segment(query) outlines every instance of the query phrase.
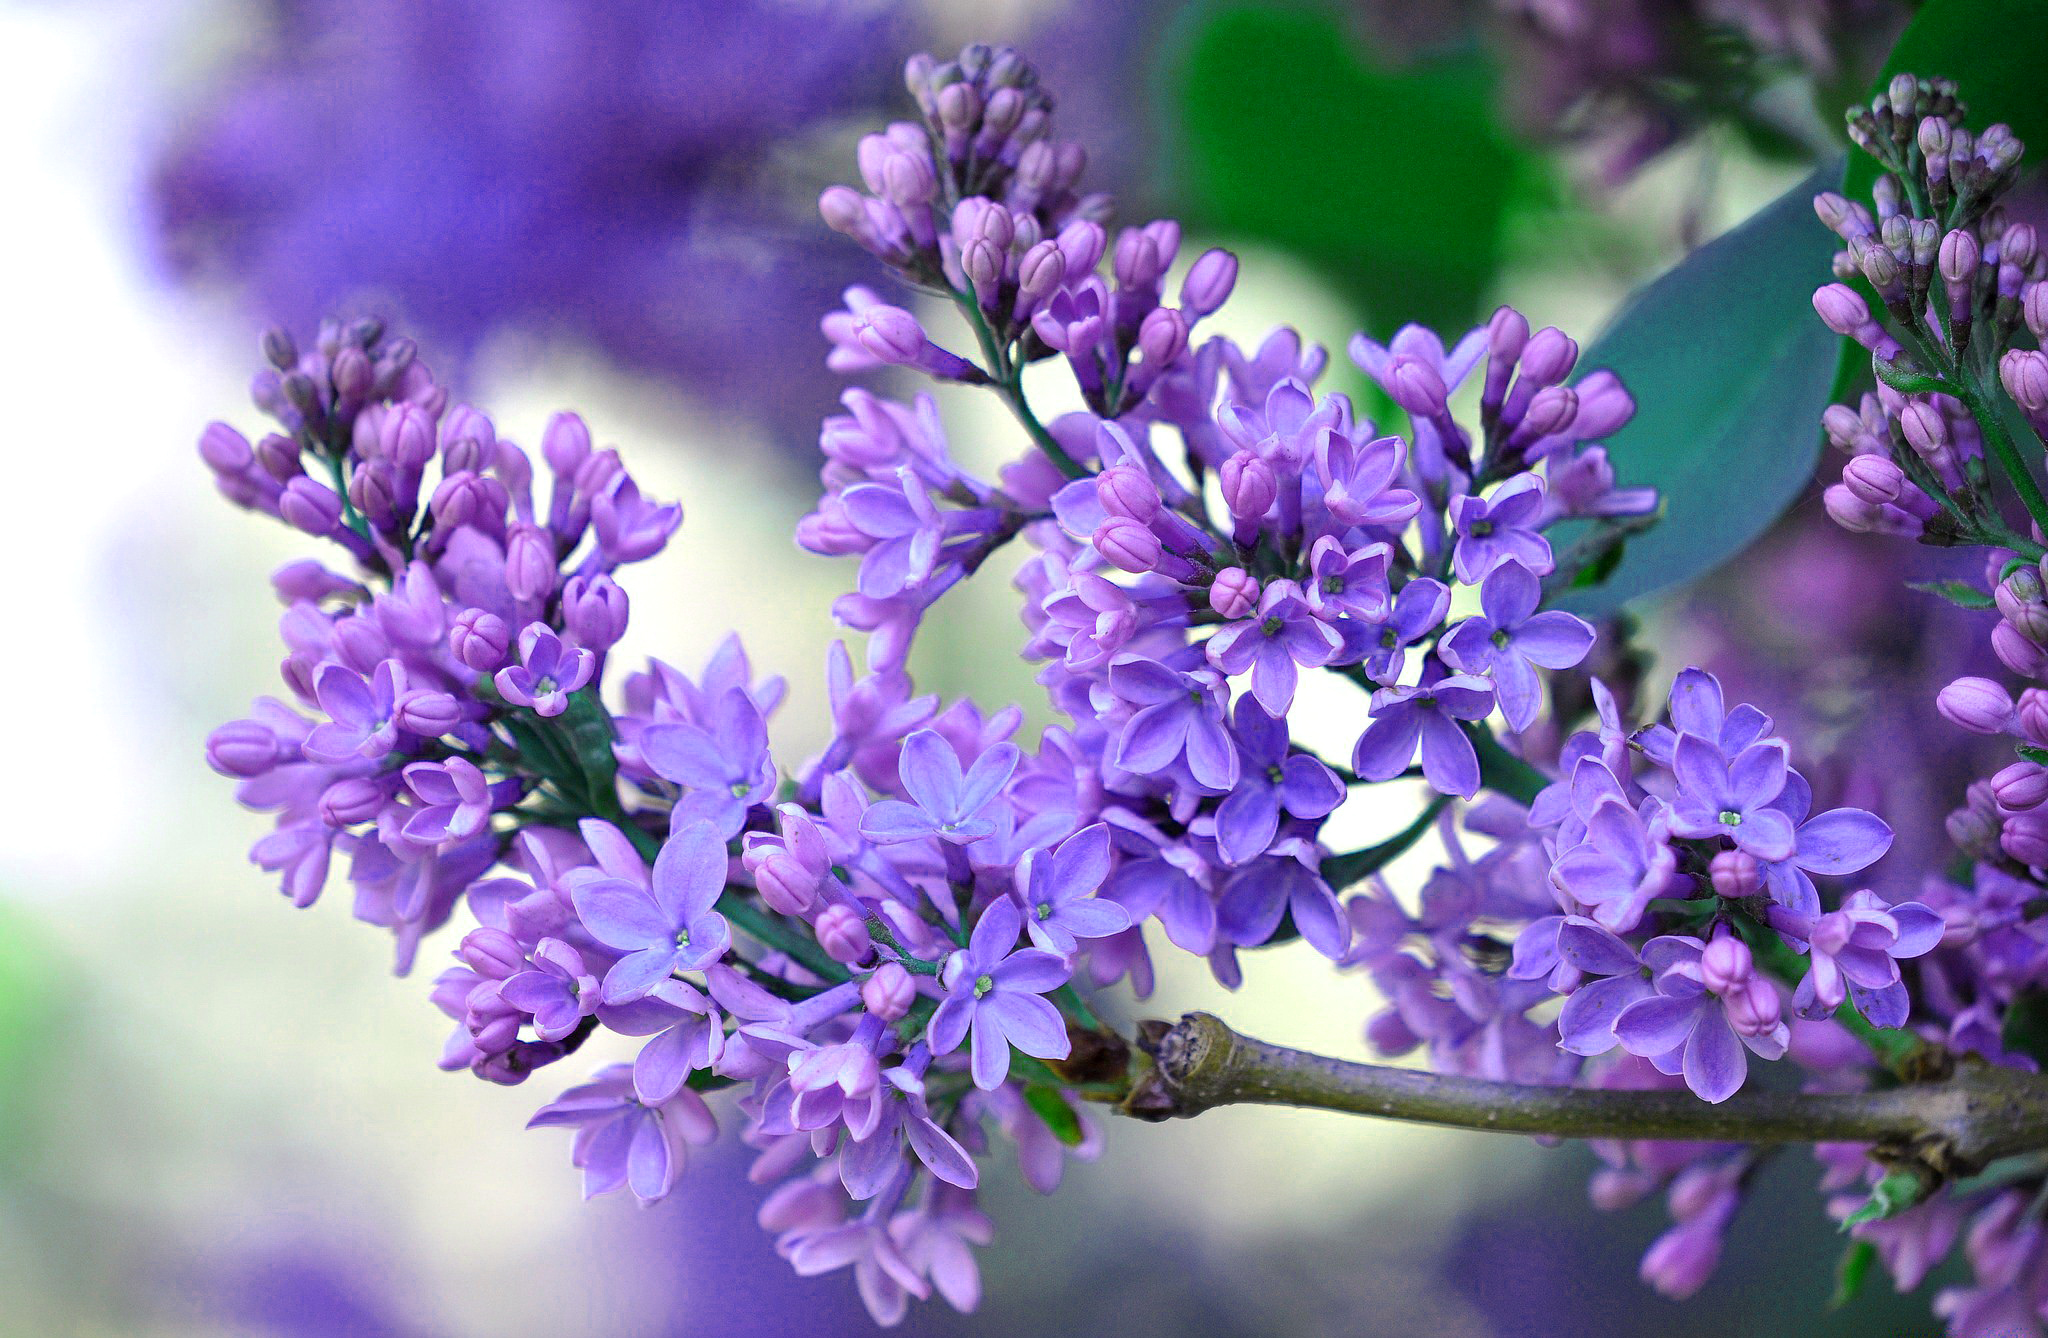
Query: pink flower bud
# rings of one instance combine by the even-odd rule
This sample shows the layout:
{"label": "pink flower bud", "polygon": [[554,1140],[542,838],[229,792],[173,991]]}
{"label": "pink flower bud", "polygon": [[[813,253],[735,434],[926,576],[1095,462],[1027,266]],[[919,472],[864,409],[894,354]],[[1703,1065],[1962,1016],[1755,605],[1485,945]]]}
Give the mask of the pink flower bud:
{"label": "pink flower bud", "polygon": [[1937,266],[1946,283],[1957,285],[1967,284],[1973,279],[1981,259],[1981,251],[1975,235],[1965,230],[1957,230],[1948,233],[1942,240],[1938,253]]}
{"label": "pink flower bud", "polygon": [[1428,418],[1440,417],[1447,412],[1447,390],[1441,377],[1435,369],[1407,355],[1397,355],[1390,364],[1385,382],[1385,389],[1400,407],[1413,416]]}
{"label": "pink flower bud", "polygon": [[1906,483],[1903,471],[1889,459],[1874,455],[1858,455],[1846,463],[1842,475],[1842,483],[1859,499],[1873,506],[1897,502]]}
{"label": "pink flower bud", "polygon": [[1875,504],[1865,501],[1843,484],[1835,484],[1826,488],[1823,493],[1824,508],[1829,516],[1844,529],[1853,532],[1867,532],[1874,528],[1883,517]]}
{"label": "pink flower bud", "polygon": [[395,704],[394,719],[404,729],[429,738],[437,738],[453,730],[462,722],[464,715],[460,702],[448,693],[423,688],[410,690],[400,696]]}
{"label": "pink flower bud", "polygon": [[2037,340],[2048,341],[2048,283],[2037,282],[2029,284],[2023,289],[2022,310],[2026,324]]}
{"label": "pink flower bud", "polygon": [[1902,432],[1915,452],[1923,457],[1934,458],[1946,450],[1949,440],[1948,424],[1941,411],[1925,399],[1915,399],[1907,404],[1900,416]]}
{"label": "pink flower bud", "polygon": [[2005,767],[1991,778],[1992,791],[2001,807],[2015,812],[2037,808],[2048,799],[2048,770],[2035,763],[2023,760]]}
{"label": "pink flower bud", "polygon": [[779,851],[774,851],[749,864],[757,889],[768,906],[780,914],[792,916],[802,914],[814,903],[816,881],[795,858]]}
{"label": "pink flower bud", "polygon": [[1757,860],[1746,851],[1730,850],[1716,854],[1710,864],[1710,877],[1714,890],[1718,895],[1729,898],[1739,898],[1751,895],[1757,891],[1761,882],[1761,870]]}
{"label": "pink flower bud", "polygon": [[324,537],[333,533],[339,526],[342,513],[342,499],[333,489],[300,475],[286,485],[279,499],[279,512],[286,522],[314,537]]}
{"label": "pink flower bud", "polygon": [[514,598],[526,604],[535,604],[553,595],[559,573],[553,539],[547,531],[535,525],[523,523],[514,526],[507,541],[505,576],[507,587]]}
{"label": "pink flower bud", "polygon": [[840,904],[829,907],[819,915],[813,926],[814,934],[819,944],[832,959],[843,964],[852,964],[862,960],[872,951],[872,938],[860,914],[848,905]]}
{"label": "pink flower bud", "polygon": [[916,996],[915,983],[907,970],[895,962],[886,962],[863,982],[859,991],[867,1011],[885,1022],[895,1022],[907,1013]]}
{"label": "pink flower bud", "polygon": [[1989,679],[1967,676],[1957,679],[1941,690],[1937,697],[1937,709],[1949,722],[1972,732],[1989,735],[2003,732],[2014,720],[2014,702],[2003,686]]}
{"label": "pink flower bud", "polygon": [[859,313],[854,330],[855,339],[866,352],[883,362],[892,365],[916,365],[928,341],[921,325],[913,314],[899,307],[877,304]]}
{"label": "pink flower bud", "polygon": [[1021,297],[1031,302],[1041,301],[1059,288],[1065,277],[1066,263],[1058,244],[1049,239],[1037,243],[1027,250],[1020,263],[1018,284]]}
{"label": "pink flower bud", "polygon": [[1723,997],[1724,1010],[1732,1027],[1741,1035],[1762,1036],[1776,1029],[1782,1020],[1782,1002],[1776,988],[1767,978],[1752,974]]}
{"label": "pink flower bud", "polygon": [[1837,335],[1855,338],[1872,323],[1868,306],[1860,295],[1844,284],[1836,283],[1822,286],[1814,294],[1813,305],[1822,322]]}
{"label": "pink flower bud", "polygon": [[1140,325],[1138,346],[1146,365],[1156,368],[1162,367],[1177,358],[1187,347],[1188,325],[1181,313],[1169,307],[1160,307],[1147,314]]}
{"label": "pink flower bud", "polygon": [[503,980],[528,969],[529,965],[521,945],[512,935],[502,930],[486,927],[471,931],[462,941],[454,955],[479,975],[489,980]]}
{"label": "pink flower bud", "polygon": [[1094,546],[1104,559],[1122,570],[1136,574],[1147,572],[1155,569],[1162,555],[1162,546],[1158,537],[1144,525],[1123,516],[1111,516],[1094,534]]}
{"label": "pink flower bud", "polygon": [[256,721],[242,720],[220,726],[209,735],[206,745],[207,762],[217,772],[226,776],[245,779],[265,774],[274,769],[283,755],[278,739],[270,729]]}
{"label": "pink flower bud", "polygon": [[2039,678],[2048,667],[2048,649],[2030,640],[2009,623],[2002,621],[1992,630],[1991,641],[1994,652],[2003,664],[2014,673],[2031,678]]}
{"label": "pink flower bud", "polygon": [[552,472],[564,478],[572,478],[591,454],[592,442],[588,427],[577,414],[566,412],[553,414],[545,428],[542,437],[542,453]]}
{"label": "pink flower bud", "polygon": [[1210,606],[1218,614],[1227,619],[1236,620],[1249,616],[1256,606],[1260,593],[1259,583],[1244,568],[1230,567],[1218,572],[1210,588],[1209,597]]}
{"label": "pink flower bud", "polygon": [[1097,476],[1096,485],[1098,498],[1108,514],[1146,523],[1157,513],[1161,504],[1161,495],[1152,480],[1137,466],[1126,463],[1113,466]]}
{"label": "pink flower bud", "polygon": [[2009,856],[2021,863],[2035,868],[2048,867],[2048,816],[2035,812],[2029,812],[2005,821],[1999,840],[2000,848]]}
{"label": "pink flower bud", "polygon": [[199,444],[200,454],[209,467],[219,473],[238,474],[246,471],[254,462],[254,454],[249,442],[241,433],[225,423],[215,422],[209,424],[202,433]]}
{"label": "pink flower bud", "polygon": [[502,618],[481,609],[469,608],[459,614],[450,630],[450,648],[456,658],[469,668],[480,673],[491,673],[504,666],[512,643],[512,632]]}
{"label": "pink flower bud", "polygon": [[1274,504],[1278,495],[1278,481],[1270,465],[1249,451],[1240,450],[1225,460],[1219,471],[1219,482],[1224,500],[1232,515],[1241,521],[1259,521]]}
{"label": "pink flower bud", "polygon": [[1753,954],[1746,944],[1725,929],[1715,935],[1703,951],[1700,964],[1702,982],[1712,993],[1726,995],[1746,985],[1754,972]]}
{"label": "pink flower bud", "polygon": [[1212,314],[1224,304],[1234,287],[1238,274],[1238,261],[1234,254],[1216,247],[1207,251],[1194,262],[1182,284],[1181,306],[1198,318]]}
{"label": "pink flower bud", "polygon": [[1538,392],[1533,398],[1524,417],[1523,426],[1526,431],[1536,437],[1550,436],[1571,427],[1578,414],[1579,406],[1578,394],[1572,389],[1564,386],[1549,386]]}
{"label": "pink flower bud", "polygon": [[629,601],[625,590],[609,575],[601,573],[592,576],[574,576],[565,584],[561,601],[565,631],[576,645],[596,651],[606,650],[615,645],[623,635],[629,620]]}
{"label": "pink flower bud", "polygon": [[2007,352],[1999,362],[2000,381],[2018,405],[2029,415],[2048,413],[2048,356],[2039,351],[2014,349]]}
{"label": "pink flower bud", "polygon": [[1489,322],[1487,351],[1489,360],[1494,363],[1508,363],[1518,359],[1529,340],[1530,328],[1525,317],[1513,307],[1503,306],[1496,310]]}
{"label": "pink flower bud", "polygon": [[322,793],[318,807],[322,821],[333,827],[344,827],[372,820],[389,800],[385,788],[367,777],[354,777],[335,782]]}
{"label": "pink flower bud", "polygon": [[1577,361],[1579,348],[1576,342],[1555,327],[1545,327],[1531,336],[1521,358],[1522,375],[1528,378],[1532,385],[1544,386],[1561,384]]}

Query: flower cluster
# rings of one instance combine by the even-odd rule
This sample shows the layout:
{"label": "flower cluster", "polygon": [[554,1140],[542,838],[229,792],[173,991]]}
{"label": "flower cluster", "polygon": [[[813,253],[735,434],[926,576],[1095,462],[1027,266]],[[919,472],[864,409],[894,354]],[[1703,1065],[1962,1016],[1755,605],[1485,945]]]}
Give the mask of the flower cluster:
{"label": "flower cluster", "polygon": [[[1851,1091],[1874,1081],[1872,1057],[1936,1045],[2001,1058],[1994,1007],[2031,983],[2022,813],[2048,797],[2048,752],[1993,783],[2005,843],[1972,891],[1932,885],[1917,901],[1839,885],[1883,855],[1892,833],[1873,813],[1820,806],[1770,719],[1695,669],[1678,675],[1665,720],[1633,729],[1604,683],[1545,692],[1594,651],[1597,631],[1556,597],[1599,578],[1659,506],[1654,491],[1620,486],[1603,442],[1635,409],[1619,380],[1510,308],[1449,343],[1416,326],[1348,350],[1403,417],[1388,433],[1318,386],[1326,356],[1284,327],[1253,349],[1194,331],[1230,297],[1237,261],[1219,250],[1193,258],[1167,302],[1182,237],[1170,220],[1110,231],[1108,199],[1080,191],[1084,154],[1052,135],[1049,99],[1016,52],[979,46],[907,69],[920,116],[861,142],[862,190],[827,190],[820,212],[930,300],[920,313],[859,288],[823,323],[842,371],[892,364],[996,394],[1017,418],[1027,449],[987,478],[955,460],[935,404],[852,391],[821,433],[823,496],[796,534],[807,550],[859,560],[836,616],[869,636],[864,666],[841,644],[825,665],[831,733],[812,757],[777,754],[769,727],[786,690],[729,641],[695,677],[657,661],[603,689],[628,610],[615,570],[659,551],[681,514],[649,501],[575,418],[557,417],[541,444],[554,486],[538,506],[530,461],[374,327],[328,328],[309,355],[273,335],[256,399],[284,428],[255,444],[217,424],[201,446],[228,497],[344,547],[352,573],[297,563],[281,573],[291,696],[215,733],[210,758],[279,822],[255,853],[301,905],[320,893],[334,851],[348,856],[359,916],[398,931],[403,969],[422,934],[462,911],[473,922],[432,994],[456,1025],[441,1063],[514,1084],[604,1032],[637,1048],[540,1109],[534,1124],[572,1128],[586,1192],[665,1196],[694,1145],[737,1121],[768,1193],[759,1219],[800,1274],[849,1269],[875,1318],[894,1323],[915,1297],[975,1303],[981,1167],[1002,1139],[1040,1191],[1098,1145],[1087,1103],[1131,1097],[1135,1057],[1099,991],[1150,993],[1162,940],[1237,985],[1241,953],[1295,940],[1371,978],[1389,1007],[1367,1027],[1374,1045],[1474,1077],[1609,1089],[1681,1087],[1719,1103],[1744,1084],[1749,1056],[1794,1059],[1813,1085]],[[1023,648],[1062,723],[1022,740],[1022,711],[918,694],[906,666],[926,612],[1006,544],[1020,541]],[[1705,1278],[1757,1154],[1741,1146],[1612,1142],[1598,1192],[1613,1203],[1668,1186],[1679,1221],[1645,1261],[1654,1282],[1684,1292]],[[1407,779],[1428,798],[1402,832],[1366,849],[1336,849],[1328,824],[1354,792]],[[1348,679],[1360,705],[1335,762],[1301,743],[1303,670]],[[1974,728],[2026,730],[2030,705],[1966,682],[1943,705]],[[1414,903],[1395,895],[1382,870],[1434,830],[1449,856]],[[1063,369],[1086,409],[1043,423],[1022,385],[1030,365]],[[2048,600],[1998,597],[2015,628]],[[972,346],[932,338],[948,306]]]}

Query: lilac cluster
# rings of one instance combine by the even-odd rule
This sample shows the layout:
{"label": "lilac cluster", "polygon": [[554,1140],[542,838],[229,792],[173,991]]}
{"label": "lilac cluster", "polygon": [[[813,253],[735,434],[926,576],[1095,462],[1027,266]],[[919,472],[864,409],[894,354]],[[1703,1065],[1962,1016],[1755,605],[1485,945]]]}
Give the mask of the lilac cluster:
{"label": "lilac cluster", "polygon": [[[1972,782],[1946,827],[1962,858],[1946,877],[1929,877],[1918,898],[1945,922],[1939,949],[1918,960],[1910,1028],[1934,1057],[1958,1054],[2032,1070],[2043,1056],[2032,1017],[2048,990],[2048,955],[2036,920],[2048,882],[2048,697],[2048,609],[2041,542],[2048,512],[2034,464],[2040,441],[2016,441],[2021,422],[2037,437],[2048,427],[2048,358],[2032,347],[2048,328],[2048,269],[2032,226],[2009,216],[2003,200],[2018,177],[2023,146],[2003,124],[1972,133],[1952,82],[1900,74],[1870,106],[1851,112],[1850,134],[1881,168],[1869,204],[1828,192],[1815,201],[1820,218],[1844,240],[1831,282],[1813,300],[1822,320],[1869,352],[1878,385],[1856,403],[1828,409],[1826,435],[1850,457],[1826,493],[1827,512],[1844,528],[1981,551],[1982,577],[1918,587],[1980,616],[1995,660],[1942,686],[1933,703],[1940,718],[1965,734],[2010,741],[2005,762]],[[1915,1286],[1962,1241],[1974,1281],[1941,1292],[1935,1306],[1956,1336],[2041,1332],[2048,1317],[2038,1200],[2045,1173],[2036,1158],[1969,1181],[1920,1191],[1903,1210],[1873,1218],[1857,1193],[1841,1193],[1833,1207],[1903,1289]],[[1822,1148],[1829,1190],[1861,1190],[1878,1176],[1851,1148]],[[1868,940],[1860,917],[1847,941]]]}
{"label": "lilac cluster", "polygon": [[[921,117],[861,142],[862,191],[828,190],[821,212],[931,300],[922,316],[861,289],[823,323],[843,371],[890,363],[995,393],[1017,417],[1027,449],[987,478],[956,461],[932,398],[897,403],[857,389],[821,431],[823,497],[796,533],[807,550],[858,560],[838,619],[870,635],[863,667],[842,644],[825,665],[830,734],[809,758],[777,752],[769,728],[786,690],[729,641],[694,678],[658,660],[600,693],[628,608],[614,570],[657,552],[679,524],[565,416],[542,441],[554,486],[539,507],[529,460],[373,327],[329,328],[306,357],[275,335],[256,398],[284,427],[255,445],[216,425],[201,446],[228,496],[347,549],[352,575],[298,563],[281,573],[291,694],[215,734],[211,759],[280,822],[255,852],[303,905],[345,853],[361,917],[397,930],[405,967],[421,934],[462,911],[472,921],[432,996],[455,1023],[442,1064],[513,1084],[602,1034],[631,1051],[541,1109],[533,1123],[571,1128],[586,1191],[660,1199],[720,1123],[738,1123],[767,1194],[759,1218],[799,1274],[847,1270],[881,1323],[935,1292],[962,1309],[977,1297],[981,1169],[1001,1139],[1042,1192],[1098,1144],[1087,1103],[1126,1101],[1141,1066],[1096,991],[1150,992],[1161,938],[1236,986],[1241,953],[1294,940],[1369,976],[1389,1005],[1367,1031],[1383,1051],[1426,1049],[1439,1070],[1533,1083],[1685,1088],[1718,1103],[1744,1084],[1750,1056],[1793,1059],[1816,1086],[1870,1084],[1872,1057],[1937,1046],[2001,1057],[1984,991],[2026,989],[2024,869],[2000,855],[1975,893],[1933,885],[1917,900],[1839,886],[1885,852],[1891,830],[1867,811],[1817,806],[1770,719],[1695,669],[1678,676],[1666,721],[1632,730],[1608,689],[1546,677],[1586,663],[1597,631],[1554,603],[1656,515],[1655,492],[1622,486],[1602,444],[1635,407],[1610,372],[1577,373],[1578,345],[1508,309],[1449,344],[1417,326],[1349,349],[1406,420],[1384,433],[1318,384],[1326,356],[1283,327],[1254,349],[1191,332],[1230,296],[1237,262],[1220,250],[1195,257],[1166,302],[1181,235],[1171,221],[1109,231],[1107,199],[1080,193],[1081,151],[1053,137],[1049,100],[1016,52],[974,47],[907,70]],[[927,610],[1017,539],[1025,655],[1063,723],[1020,739],[1023,712],[918,694],[906,666]],[[1679,1221],[1645,1263],[1658,1285],[1684,1292],[1709,1271],[1756,1154],[1742,1147],[1613,1143],[1604,1202],[1669,1187]],[[1328,824],[1354,790],[1405,780],[1421,811],[1400,833],[1365,849],[1336,849]],[[1324,669],[1361,690],[1335,762],[1299,742],[1301,672]],[[1449,857],[1411,906],[1382,870],[1434,830]],[[1043,423],[1023,390],[1024,369],[1063,369],[1087,408]],[[1991,728],[2030,728],[1970,687],[1951,709]],[[2048,799],[2040,766],[1998,792],[2002,806]],[[970,343],[949,350],[927,331],[949,305]]]}

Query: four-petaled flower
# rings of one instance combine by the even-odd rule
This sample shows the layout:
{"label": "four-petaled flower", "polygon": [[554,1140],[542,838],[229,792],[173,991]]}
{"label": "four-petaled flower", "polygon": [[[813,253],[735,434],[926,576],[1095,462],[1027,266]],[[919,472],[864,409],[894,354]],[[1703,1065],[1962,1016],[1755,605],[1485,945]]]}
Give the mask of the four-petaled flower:
{"label": "four-petaled flower", "polygon": [[1077,950],[1079,938],[1105,938],[1130,927],[1131,919],[1125,907],[1094,895],[1108,875],[1112,864],[1108,826],[1096,823],[1070,836],[1057,847],[1026,852],[1017,874],[1027,933],[1038,947],[1070,958]]}
{"label": "four-petaled flower", "polygon": [[508,702],[533,709],[540,716],[558,716],[567,708],[568,698],[590,681],[596,667],[596,656],[588,649],[568,646],[546,623],[532,622],[519,634],[519,663],[498,670],[493,679],[499,692]]}
{"label": "four-petaled flower", "polygon": [[1541,682],[1536,669],[1562,670],[1580,664],[1596,641],[1593,626],[1574,615],[1560,610],[1538,611],[1542,595],[1540,579],[1517,560],[1502,561],[1485,579],[1481,592],[1482,616],[1461,621],[1443,640],[1443,658],[1457,670],[1491,678],[1505,721],[1517,733],[1533,725],[1541,705]]}
{"label": "four-petaled flower", "polygon": [[1272,713],[1283,716],[1291,706],[1298,681],[1298,667],[1321,667],[1336,658],[1344,646],[1341,636],[1313,610],[1294,583],[1275,580],[1266,584],[1254,614],[1224,628],[1208,641],[1206,651],[1209,661],[1222,673],[1233,676],[1250,670],[1253,695]]}
{"label": "four-petaled flower", "polygon": [[1066,983],[1072,970],[1061,956],[1037,948],[1017,949],[1023,919],[1015,904],[1007,898],[992,903],[977,922],[966,948],[955,951],[946,963],[941,980],[948,992],[930,1019],[927,1033],[934,1055],[950,1054],[971,1037],[971,1071],[974,1084],[985,1091],[994,1091],[1009,1074],[1011,1047],[1038,1059],[1064,1059],[1071,1049],[1060,1012],[1042,995]]}
{"label": "four-petaled flower", "polygon": [[1490,682],[1466,675],[1453,675],[1412,687],[1384,688],[1373,695],[1370,711],[1373,721],[1359,738],[1354,750],[1353,770],[1366,781],[1386,781],[1402,773],[1416,757],[1419,745],[1423,773],[1430,785],[1441,793],[1470,798],[1478,789],[1481,777],[1475,746],[1458,722],[1481,720],[1491,711],[1495,697]]}
{"label": "four-petaled flower", "polygon": [[602,1000],[608,1004],[628,1003],[646,995],[676,972],[700,969],[720,959],[731,943],[725,918],[711,909],[725,887],[728,863],[724,839],[709,824],[700,822],[672,833],[657,856],[648,888],[616,877],[579,880],[572,885],[572,902],[585,928],[596,941],[625,954],[605,975]]}
{"label": "four-petaled flower", "polygon": [[1281,812],[1312,820],[1327,816],[1344,801],[1345,787],[1327,765],[1309,754],[1293,751],[1285,720],[1267,713],[1253,698],[1241,697],[1236,704],[1233,732],[1241,758],[1240,781],[1214,815],[1217,846],[1225,862],[1238,866],[1266,852],[1278,831]]}
{"label": "four-petaled flower", "polygon": [[936,837],[953,845],[965,846],[995,834],[1000,824],[991,810],[1016,769],[1021,754],[1013,744],[999,743],[985,750],[964,773],[956,748],[935,730],[924,729],[910,735],[903,743],[898,769],[899,782],[911,801],[884,799],[873,804],[861,818],[860,831],[870,841],[886,844]]}
{"label": "four-petaled flower", "polygon": [[1679,788],[1671,807],[1673,832],[1691,838],[1727,837],[1760,860],[1784,860],[1794,850],[1794,826],[1787,814],[1772,805],[1785,786],[1788,769],[1785,744],[1774,739],[1748,745],[1730,761],[1718,746],[1697,735],[1681,732],[1672,757]]}
{"label": "four-petaled flower", "polygon": [[772,800],[776,772],[768,750],[766,725],[749,692],[735,687],[721,696],[713,707],[709,728],[679,723],[653,724],[642,731],[638,749],[650,769],[663,778],[688,788],[671,813],[672,828],[708,821],[725,840],[739,834],[749,810]]}
{"label": "four-petaled flower", "polygon": [[571,1163],[583,1170],[586,1199],[627,1187],[643,1205],[664,1198],[682,1172],[687,1144],[706,1145],[716,1137],[716,1122],[700,1095],[681,1087],[668,1101],[653,1106],[642,1102],[635,1093],[629,1065],[615,1063],[600,1071],[592,1082],[571,1088],[531,1117],[527,1127],[571,1127],[577,1129]]}
{"label": "four-petaled flower", "polygon": [[1466,494],[1451,501],[1450,514],[1458,536],[1453,555],[1453,566],[1459,582],[1475,586],[1502,563],[1515,560],[1537,574],[1548,574],[1555,566],[1550,543],[1534,528],[1543,521],[1544,489],[1540,476],[1521,473],[1496,489],[1490,499]]}

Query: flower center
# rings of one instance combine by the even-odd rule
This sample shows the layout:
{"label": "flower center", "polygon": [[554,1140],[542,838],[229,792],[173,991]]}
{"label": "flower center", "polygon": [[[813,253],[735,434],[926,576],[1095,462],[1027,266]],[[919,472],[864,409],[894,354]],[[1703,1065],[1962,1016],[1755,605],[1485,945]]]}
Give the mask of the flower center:
{"label": "flower center", "polygon": [[1266,768],[1266,774],[1270,782],[1277,785],[1283,782],[1284,778],[1283,766],[1277,763]]}
{"label": "flower center", "polygon": [[1504,648],[1508,645],[1510,638],[1507,629],[1498,629],[1492,634],[1491,641],[1497,647]]}
{"label": "flower center", "polygon": [[1718,814],[1718,820],[1722,825],[1732,827],[1739,826],[1743,820],[1743,815],[1739,811],[1724,809]]}
{"label": "flower center", "polygon": [[1261,623],[1261,630],[1264,635],[1269,638],[1277,636],[1285,626],[1280,618],[1274,616],[1270,616]]}
{"label": "flower center", "polygon": [[744,799],[750,794],[752,786],[744,782],[736,782],[730,786],[730,792],[733,797]]}
{"label": "flower center", "polygon": [[1042,901],[1035,908],[1037,916],[1041,921],[1050,919],[1054,913],[1054,907],[1050,902]]}
{"label": "flower center", "polygon": [[1494,530],[1494,524],[1487,520],[1481,520],[1473,523],[1469,530],[1470,537],[1483,538],[1489,536]]}
{"label": "flower center", "polygon": [[685,948],[689,946],[690,942],[690,934],[687,928],[682,928],[677,931],[675,938],[675,943],[678,948]]}
{"label": "flower center", "polygon": [[973,988],[975,998],[979,999],[987,995],[994,987],[993,977],[984,973],[976,979]]}
{"label": "flower center", "polygon": [[1340,575],[1332,574],[1324,578],[1322,582],[1322,589],[1325,593],[1332,594],[1341,593],[1345,588],[1345,578]]}
{"label": "flower center", "polygon": [[533,686],[533,695],[542,696],[554,693],[557,689],[557,684],[552,677],[544,675],[536,679]]}
{"label": "flower center", "polygon": [[1390,650],[1398,648],[1400,644],[1399,635],[1395,628],[1390,627],[1381,634],[1380,643],[1383,648]]}

